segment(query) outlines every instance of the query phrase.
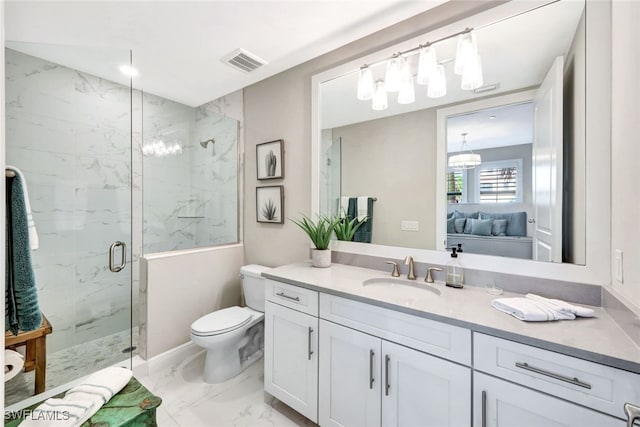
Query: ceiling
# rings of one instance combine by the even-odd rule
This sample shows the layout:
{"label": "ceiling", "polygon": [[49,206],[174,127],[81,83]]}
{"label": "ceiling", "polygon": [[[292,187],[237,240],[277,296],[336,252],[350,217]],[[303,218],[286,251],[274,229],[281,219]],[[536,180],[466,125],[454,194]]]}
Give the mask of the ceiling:
{"label": "ceiling", "polygon": [[[445,0],[400,1],[396,0],[366,0],[332,1],[328,0],[284,1],[267,0],[247,1],[237,0],[181,1],[29,1],[7,0],[5,4],[5,37],[9,46],[35,56],[115,81],[126,82],[118,68],[128,62],[128,49],[133,51],[133,63],[139,74],[134,80],[134,87],[191,106],[197,106],[247,86],[443,3]],[[221,58],[238,48],[243,48],[267,61],[266,65],[251,73],[239,71],[222,62]]]}
{"label": "ceiling", "polygon": [[[482,59],[484,85],[499,84],[498,90],[478,94],[460,89],[460,77],[452,73],[457,42],[454,38],[435,44],[439,61],[444,65],[447,81],[447,96],[431,99],[426,96],[426,86],[415,85],[416,102],[409,104],[401,105],[396,102],[395,94],[389,94],[389,108],[382,111],[371,110],[371,101],[361,101],[356,98],[358,73],[356,67],[351,73],[321,84],[322,103],[321,112],[323,129],[327,129],[419,110],[471,100],[536,86],[540,84],[555,58],[568,52],[584,7],[584,1],[564,0],[506,19],[477,28],[478,49]],[[384,79],[386,61],[372,67],[374,79]],[[414,72],[417,68],[417,54],[409,58]],[[467,25],[463,20],[459,26],[463,30]],[[430,40],[426,38],[419,43],[425,43]]]}
{"label": "ceiling", "polygon": [[529,144],[533,142],[534,124],[534,106],[532,102],[514,104],[480,110],[470,113],[447,118],[447,152],[460,152],[462,139],[461,133],[467,133],[466,139],[469,146],[474,151],[478,150],[524,144]]}

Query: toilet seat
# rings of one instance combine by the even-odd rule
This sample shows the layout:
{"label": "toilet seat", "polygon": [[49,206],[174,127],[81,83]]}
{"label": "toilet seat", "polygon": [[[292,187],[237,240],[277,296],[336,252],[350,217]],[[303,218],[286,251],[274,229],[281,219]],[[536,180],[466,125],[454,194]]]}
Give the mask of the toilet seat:
{"label": "toilet seat", "polygon": [[205,337],[218,335],[238,329],[248,323],[252,319],[251,311],[238,306],[234,306],[213,312],[202,317],[195,321],[190,328],[193,335]]}

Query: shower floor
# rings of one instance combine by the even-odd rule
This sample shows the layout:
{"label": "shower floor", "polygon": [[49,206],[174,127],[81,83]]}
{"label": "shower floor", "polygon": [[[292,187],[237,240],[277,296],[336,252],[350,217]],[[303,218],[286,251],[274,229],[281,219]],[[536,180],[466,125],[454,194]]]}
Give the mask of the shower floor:
{"label": "shower floor", "polygon": [[[113,365],[123,361],[137,354],[137,350],[132,353],[123,353],[123,350],[131,346],[129,329],[121,332],[75,346],[47,355],[46,382],[46,389],[50,389],[67,383],[73,380],[87,375],[101,368]],[[33,396],[35,371],[25,373],[23,372],[5,383],[5,406],[11,405]],[[132,329],[134,346],[138,340],[138,326]]]}

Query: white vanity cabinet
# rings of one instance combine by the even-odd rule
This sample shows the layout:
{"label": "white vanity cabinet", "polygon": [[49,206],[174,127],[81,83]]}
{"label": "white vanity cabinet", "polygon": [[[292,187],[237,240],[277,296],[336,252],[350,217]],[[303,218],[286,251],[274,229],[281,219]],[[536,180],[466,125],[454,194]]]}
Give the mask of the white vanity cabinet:
{"label": "white vanity cabinet", "polygon": [[319,424],[324,427],[358,427],[379,426],[381,422],[381,393],[383,382],[381,371],[381,339],[324,320],[320,320],[320,336],[319,345],[321,349],[319,363]]}
{"label": "white vanity cabinet", "polygon": [[[319,413],[319,422],[322,427],[333,426],[353,427],[362,426],[449,426],[453,427],[469,425],[471,417],[471,372],[470,368],[338,324],[327,321],[324,317],[335,318],[337,312],[352,320],[349,325],[366,331],[374,324],[381,328],[379,335],[391,334],[397,324],[386,317],[386,309],[327,295],[321,294],[320,318]],[[429,331],[430,321],[401,313],[394,312],[393,318]],[[431,340],[441,343],[448,334],[439,328],[436,334],[432,332]],[[398,334],[395,338],[402,343],[415,339],[410,332],[403,337]],[[424,345],[429,340],[428,335],[420,334],[419,339]],[[459,332],[456,327],[451,327],[451,334]],[[350,310],[341,310],[347,305]]]}
{"label": "white vanity cabinet", "polygon": [[605,415],[563,400],[496,378],[474,371],[474,427],[619,427],[624,427],[624,422],[611,416]]}
{"label": "white vanity cabinet", "polygon": [[265,317],[265,390],[322,427],[429,426],[517,427],[564,426],[598,427],[625,426],[625,403],[637,405],[640,401],[640,375],[616,368],[493,336],[397,310],[392,306],[382,306],[304,288],[267,279]]}
{"label": "white vanity cabinet", "polygon": [[[640,375],[588,361],[519,343],[479,333],[474,333],[474,396],[475,408],[479,408],[479,386],[483,383],[477,378],[484,378],[481,372],[536,390],[532,391],[519,387],[508,392],[508,383],[499,379],[489,383],[494,390],[486,390],[489,406],[487,426],[494,425],[496,413],[501,406],[527,411],[533,415],[555,417],[559,420],[564,420],[562,413],[584,414],[586,421],[577,423],[568,417],[565,425],[621,425],[621,421],[614,418],[625,419],[624,404],[640,402]],[[498,425],[521,425],[502,421]],[[533,406],[530,402],[545,402]],[[477,412],[473,419],[479,420]],[[595,410],[609,415],[601,415]]]}
{"label": "white vanity cabinet", "polygon": [[265,390],[311,420],[317,423],[318,387],[318,318],[274,303],[266,300],[265,307],[265,335],[264,378]]}

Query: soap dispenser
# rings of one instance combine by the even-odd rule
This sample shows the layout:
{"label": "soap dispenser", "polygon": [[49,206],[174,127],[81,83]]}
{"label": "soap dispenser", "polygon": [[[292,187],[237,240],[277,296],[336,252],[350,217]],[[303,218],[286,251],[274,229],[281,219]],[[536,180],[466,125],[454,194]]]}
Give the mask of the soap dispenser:
{"label": "soap dispenser", "polygon": [[446,265],[446,286],[456,288],[463,288],[464,284],[464,271],[461,263],[458,258],[458,248],[452,248],[451,259]]}

